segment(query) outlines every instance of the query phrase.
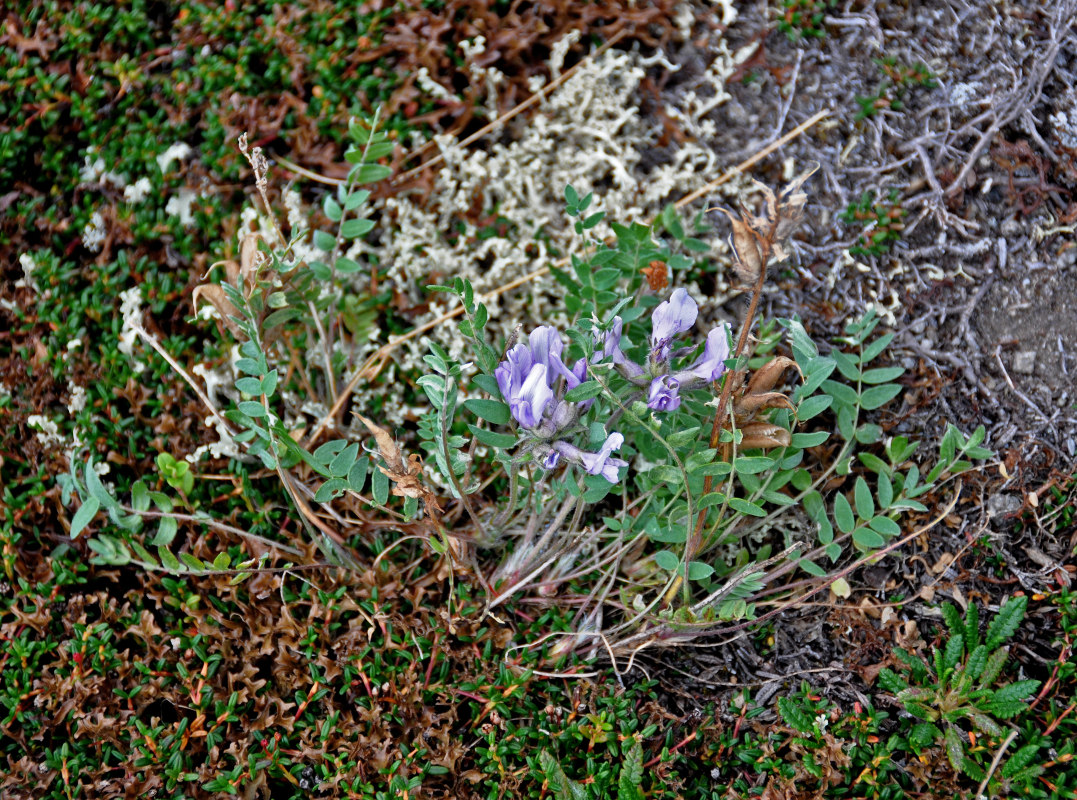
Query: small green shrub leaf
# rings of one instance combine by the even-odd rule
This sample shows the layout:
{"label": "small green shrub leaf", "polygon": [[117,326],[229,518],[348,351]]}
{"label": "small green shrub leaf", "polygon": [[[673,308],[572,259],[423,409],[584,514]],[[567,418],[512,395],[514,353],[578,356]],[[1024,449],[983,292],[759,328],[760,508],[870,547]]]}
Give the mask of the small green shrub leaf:
{"label": "small green shrub leaf", "polygon": [[464,401],[464,406],[481,419],[496,425],[507,425],[511,418],[509,406],[502,401],[490,399],[474,398]]}
{"label": "small green shrub leaf", "polygon": [[1014,635],[1024,617],[1029,597],[1023,595],[1008,600],[1003,604],[989,626],[985,638],[984,642],[989,650],[994,650]]}
{"label": "small green shrub leaf", "polygon": [[72,519],[71,523],[71,527],[69,535],[73,539],[77,538],[96,514],[100,508],[100,504],[96,497],[91,496],[82,504]]}

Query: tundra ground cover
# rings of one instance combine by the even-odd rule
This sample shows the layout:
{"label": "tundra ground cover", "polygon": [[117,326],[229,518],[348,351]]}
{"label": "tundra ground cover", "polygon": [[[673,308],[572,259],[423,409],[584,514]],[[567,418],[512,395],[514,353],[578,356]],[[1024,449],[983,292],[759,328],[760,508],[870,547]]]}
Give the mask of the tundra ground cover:
{"label": "tundra ground cover", "polygon": [[[268,469],[222,439],[204,404],[135,330],[142,325],[222,410],[239,384],[231,359],[228,325],[196,320],[192,301],[212,262],[238,253],[248,175],[234,141],[241,132],[278,155],[339,180],[349,117],[383,103],[388,141],[401,142],[387,168],[431,134],[476,127],[475,107],[506,107],[554,75],[535,68],[583,23],[614,36],[613,18],[562,7],[553,26],[487,9],[486,52],[469,55],[478,34],[438,8],[347,12],[178,7],[162,14],[145,8],[55,4],[27,9],[6,26],[5,148],[4,270],[4,409],[12,421],[3,450],[5,792],[34,796],[203,795],[233,791],[275,796],[511,796],[720,796],[816,789],[838,796],[892,796],[894,792],[971,793],[977,781],[965,758],[1001,791],[1064,797],[1072,787],[1072,602],[1052,556],[1030,571],[989,535],[968,535],[969,552],[928,564],[932,577],[908,597],[877,597],[844,578],[865,607],[824,594],[836,635],[864,646],[828,679],[875,678],[895,645],[944,656],[933,677],[954,669],[934,594],[995,605],[1014,590],[1032,598],[1001,683],[1041,681],[1027,708],[966,731],[960,715],[938,727],[940,735],[971,734],[963,755],[938,745],[894,697],[866,682],[835,702],[793,676],[766,678],[757,658],[781,653],[796,611],[758,623],[747,660],[743,638],[726,650],[738,672],[708,676],[730,685],[685,709],[676,676],[688,663],[640,656],[640,669],[565,679],[543,672],[593,673],[587,662],[550,667],[554,641],[579,641],[576,609],[511,604],[491,617],[481,588],[410,537],[425,534],[404,494],[394,517],[357,502],[329,519],[353,534],[322,548]],[[570,221],[590,218],[582,193],[562,194],[600,149],[610,163],[646,169],[635,148],[584,138],[543,161],[581,165],[534,192],[556,198],[557,214],[522,232],[519,209],[550,208],[490,182],[491,165],[539,159],[543,139],[520,134],[488,147],[504,161],[470,162],[439,144],[451,169],[415,180],[444,205],[424,206],[371,184],[376,213],[394,221],[368,251],[334,253],[338,272],[365,265],[332,315],[354,350],[322,352],[317,332],[296,339],[275,380],[311,385],[282,404],[289,433],[318,424],[329,404],[302,409],[396,334],[403,334],[447,308],[422,291],[439,266],[472,260],[504,271],[569,255],[571,267],[518,299],[497,300],[488,327],[542,320],[565,327],[586,304],[615,306],[577,261],[595,257]],[[660,272],[694,289],[715,322],[730,281],[715,265],[719,244],[696,244],[716,230],[669,212],[653,234],[630,225],[686,181],[708,163],[706,148],[684,147],[650,173],[651,195],[631,206],[640,179],[626,169],[590,175],[609,221],[626,227],[613,251],[636,256],[627,270],[655,308],[663,299]],[[427,390],[429,344],[420,341],[363,386],[362,412],[428,451],[426,477],[448,499],[456,466],[440,446],[439,421],[423,415],[448,382]],[[815,531],[830,514],[837,530],[873,546],[881,477],[907,461],[904,444],[828,491],[826,508],[802,521]],[[152,551],[141,567],[115,564],[127,528],[110,521],[105,506],[79,538],[68,536],[77,516],[57,482],[76,461],[78,479],[146,514]],[[624,102],[648,91],[650,51],[622,49],[585,76],[621,80],[592,111],[631,141],[649,128]],[[314,460],[334,478],[386,505],[396,481],[353,451],[344,470],[343,445]],[[273,183],[270,206],[333,231],[333,194],[304,189],[298,200]],[[676,540],[641,567],[682,590],[718,563],[678,556]],[[1026,528],[1067,536],[1065,481],[1030,507]],[[721,95],[681,91],[671,129],[703,133]],[[812,335],[831,346],[844,381],[866,374],[856,328],[834,343],[823,325]],[[556,143],[574,130],[549,122],[587,93],[582,81],[530,122]],[[672,12],[639,19],[635,39],[653,48],[685,22]],[[853,424],[846,439],[867,446],[903,436],[882,416]],[[469,360],[471,331],[450,329],[441,363]],[[752,370],[788,344],[778,326],[764,326]],[[441,548],[464,559],[473,543],[450,535],[467,527],[459,507]],[[743,462],[742,488],[782,505],[780,487],[751,486],[757,463]],[[679,393],[666,380],[643,405],[670,414]],[[740,68],[720,46],[712,63],[711,88]],[[441,31],[448,59],[416,47],[417,31]],[[642,318],[634,362],[643,370],[654,323]],[[948,571],[962,565],[1004,584],[964,584]],[[250,397],[275,394],[267,370],[238,379],[259,382]],[[505,432],[472,420],[495,451]],[[587,54],[586,36],[556,69]],[[690,372],[706,351],[680,357]],[[530,41],[534,51],[496,49]],[[328,563],[326,551],[355,564]]]}

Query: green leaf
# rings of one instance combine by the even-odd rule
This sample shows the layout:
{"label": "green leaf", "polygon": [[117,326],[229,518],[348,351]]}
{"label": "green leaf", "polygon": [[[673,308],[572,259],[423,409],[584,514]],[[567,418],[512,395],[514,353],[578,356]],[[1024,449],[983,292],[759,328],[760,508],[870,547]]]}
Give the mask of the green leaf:
{"label": "green leaf", "polygon": [[87,498],[75,514],[71,522],[71,527],[69,535],[73,539],[77,538],[96,514],[100,508],[100,504],[96,497],[91,496]]}
{"label": "green leaf", "polygon": [[219,570],[228,570],[231,566],[230,558],[227,552],[221,552],[214,558],[213,565],[214,569]]}
{"label": "green leaf", "polygon": [[766,457],[736,457],[733,462],[735,471],[740,474],[754,475],[765,471],[773,467],[775,462],[772,458]]}
{"label": "green leaf", "polygon": [[668,550],[663,550],[655,553],[654,558],[657,565],[665,571],[672,572],[676,570],[680,563],[680,558],[675,554]]}
{"label": "green leaf", "polygon": [[856,521],[852,508],[844,494],[839,493],[835,495],[834,506],[834,519],[837,524],[839,530],[843,533],[851,533],[855,527]]}
{"label": "green leaf", "polygon": [[243,377],[236,380],[235,387],[240,391],[248,395],[252,395],[256,396],[261,394],[262,381],[258,378],[254,377]]}
{"label": "green leaf", "polygon": [[335,201],[331,195],[326,195],[323,202],[323,209],[327,217],[333,222],[339,222],[342,215],[342,210],[339,204]]}
{"label": "green leaf", "polygon": [[345,491],[349,486],[348,481],[343,478],[335,477],[323,483],[316,492],[313,499],[319,503],[327,503]]}
{"label": "green leaf", "polygon": [[759,506],[742,498],[733,497],[729,499],[729,506],[738,512],[752,516],[761,517],[766,516],[766,512]]}
{"label": "green leaf", "polygon": [[646,475],[653,485],[665,483],[671,485],[680,485],[683,481],[683,477],[679,468],[673,465],[661,464],[651,468]]}
{"label": "green leaf", "polygon": [[893,520],[885,516],[880,515],[872,518],[868,524],[871,529],[886,537],[891,537],[899,535],[901,531],[900,526]]}
{"label": "green leaf", "polygon": [[867,528],[861,527],[853,531],[852,538],[856,545],[866,550],[872,550],[880,548],[885,545],[885,540],[877,533]]}
{"label": "green leaf", "polygon": [[1013,778],[1020,771],[1030,764],[1035,760],[1041,746],[1039,742],[1034,742],[1021,748],[1010,757],[1001,769],[1000,773],[1003,778]]}
{"label": "green leaf", "polygon": [[177,522],[175,518],[170,516],[160,517],[157,533],[150,542],[150,545],[166,547],[171,544],[177,534],[178,528]]}
{"label": "green leaf", "polygon": [[363,270],[363,265],[356,261],[347,257],[341,256],[336,259],[335,266],[336,270],[343,274],[353,274]]}
{"label": "green leaf", "polygon": [[856,430],[855,437],[858,442],[862,444],[874,444],[881,440],[883,433],[882,428],[875,424],[861,424]]}
{"label": "green leaf", "polygon": [[858,476],[855,483],[854,496],[857,513],[860,519],[866,520],[870,519],[874,516],[875,510],[874,499],[866,481],[862,476]]}
{"label": "green leaf", "polygon": [[593,379],[582,383],[565,393],[565,400],[571,402],[582,402],[597,397],[602,391],[602,385]]}
{"label": "green leaf", "polygon": [[885,384],[880,386],[874,386],[864,391],[860,396],[860,402],[863,409],[868,410],[874,410],[886,404],[900,393],[902,389],[901,385],[891,384]]}
{"label": "green leaf", "polygon": [[981,644],[974,647],[968,659],[965,670],[970,679],[975,680],[979,678],[987,662],[988,650],[984,645]]}
{"label": "green leaf", "polygon": [[371,194],[369,190],[362,189],[352,192],[345,197],[344,209],[348,211],[354,211],[362,205],[367,202]]}
{"label": "green leaf", "polygon": [[1015,634],[1024,617],[1029,597],[1023,595],[1018,597],[1011,598],[1004,603],[988,628],[984,642],[989,650],[994,650]]}
{"label": "green leaf", "polygon": [[359,459],[354,463],[349,471],[347,479],[348,487],[351,491],[358,493],[362,492],[368,472],[369,464],[369,459],[365,457]]}
{"label": "green leaf", "polygon": [[862,383],[873,384],[877,384],[888,383],[895,380],[905,372],[904,367],[896,367],[879,368],[866,370],[861,377]]}
{"label": "green leaf", "polygon": [[950,603],[944,603],[941,608],[942,615],[951,637],[960,635],[964,636],[964,623],[960,613],[954,605]]}
{"label": "green leaf", "polygon": [[267,412],[262,403],[255,401],[241,401],[236,405],[239,411],[254,419],[262,418],[267,416]]}
{"label": "green leaf", "polygon": [[712,566],[703,562],[693,561],[688,564],[687,572],[689,579],[698,581],[705,580],[711,577],[715,571]]}
{"label": "green leaf", "polygon": [[516,437],[510,434],[505,434],[489,431],[470,424],[468,424],[468,428],[479,442],[488,446],[504,449],[510,448],[514,446],[516,442]]}
{"label": "green leaf", "polygon": [[504,425],[509,423],[511,416],[509,406],[502,401],[490,399],[473,398],[464,401],[464,406],[481,419],[493,424]]}
{"label": "green leaf", "polygon": [[342,225],[340,229],[341,236],[346,239],[354,239],[362,236],[372,230],[375,224],[373,220],[365,218],[355,218],[346,220]]}
{"label": "green leaf", "polygon": [[336,245],[336,238],[325,231],[315,230],[313,233],[313,243],[315,247],[324,252],[332,252]]}
{"label": "green leaf", "polygon": [[813,718],[808,714],[794,701],[787,697],[780,697],[777,702],[778,709],[785,723],[790,727],[804,734],[813,734],[815,725]]}
{"label": "green leaf", "polygon": [[273,369],[267,373],[261,382],[261,392],[267,396],[271,396],[274,394],[277,387],[279,378],[277,369]]}
{"label": "green leaf", "polygon": [[894,694],[896,694],[908,688],[908,683],[900,676],[889,668],[883,668],[878,675],[877,682],[879,687]]}
{"label": "green leaf", "polygon": [[383,180],[392,175],[392,171],[389,167],[378,164],[362,164],[354,171],[355,175],[355,183],[359,185],[367,184]]}
{"label": "green leaf", "polygon": [[373,471],[371,480],[372,484],[372,492],[376,504],[380,506],[385,506],[388,500],[389,494],[389,478],[380,468]]}
{"label": "green leaf", "polygon": [[643,752],[641,742],[637,739],[633,738],[632,742],[625,753],[619,776],[617,800],[643,800],[643,795],[640,789],[643,775]]}
{"label": "green leaf", "polygon": [[145,547],[135,540],[131,540],[129,544],[139,559],[151,568],[156,568],[160,565],[158,561]]}
{"label": "green leaf", "polygon": [[[679,447],[695,441],[698,437],[700,426],[696,425],[686,429],[673,432],[666,437],[669,444],[675,447]],[[713,451],[707,450],[712,453],[711,458],[713,458]]]}
{"label": "green leaf", "polygon": [[328,466],[329,471],[334,477],[343,478],[349,473],[358,456],[359,447],[359,443],[351,443],[332,459]]}
{"label": "green leaf", "polygon": [[802,557],[797,562],[802,569],[809,574],[815,577],[824,577],[827,573],[825,569],[813,561]]}
{"label": "green leaf", "polygon": [[[817,446],[823,443],[829,438],[830,434],[824,430],[819,432],[803,433],[793,433],[791,437],[791,446],[796,448],[805,449]],[[832,398],[826,397],[827,401]]]}
{"label": "green leaf", "polygon": [[893,501],[893,485],[887,474],[879,472],[876,491],[880,510],[884,511],[888,509]]}
{"label": "green leaf", "polygon": [[1040,681],[1031,679],[1014,682],[995,691],[991,699],[993,703],[1007,704],[1024,701],[1030,698],[1040,688]]}
{"label": "green leaf", "polygon": [[957,728],[948,726],[945,731],[944,736],[944,743],[948,758],[955,772],[961,772],[962,765],[965,759],[964,752],[964,744],[958,732]]}
{"label": "green leaf", "polygon": [[856,390],[845,384],[830,380],[825,380],[822,384],[822,389],[827,394],[833,397],[835,402],[841,403],[847,406],[855,406],[858,400],[858,396]]}
{"label": "green leaf", "polygon": [[964,652],[964,638],[962,634],[958,634],[950,637],[943,651],[942,668],[941,673],[937,676],[941,681],[946,679],[946,674],[957,666]]}
{"label": "green leaf", "polygon": [[167,570],[173,572],[185,572],[184,568],[174,554],[163,546],[158,546],[158,553],[162,566]]}
{"label": "green leaf", "polygon": [[887,333],[874,340],[871,344],[867,345],[863,348],[860,360],[862,364],[866,364],[881,354],[895,337],[895,333]]}
{"label": "green leaf", "polygon": [[798,405],[796,414],[799,421],[803,422],[811,419],[828,409],[833,404],[833,397],[825,394],[809,397],[804,400]]}
{"label": "green leaf", "polygon": [[831,352],[830,357],[834,360],[841,375],[854,384],[860,379],[861,375],[859,364],[857,359],[850,355],[836,349]]}
{"label": "green leaf", "polygon": [[202,571],[206,569],[206,565],[199,559],[191,554],[186,552],[179,553],[179,558],[189,569],[196,571]]}
{"label": "green leaf", "polygon": [[979,626],[979,615],[977,603],[973,602],[969,604],[966,614],[964,629],[964,633],[969,650],[977,648],[980,643]]}
{"label": "green leaf", "polygon": [[540,754],[540,762],[545,772],[546,780],[555,800],[591,800],[585,786],[578,782],[568,778],[559,764],[546,750]]}
{"label": "green leaf", "polygon": [[[88,460],[85,472],[85,483],[90,496],[98,501],[101,507],[114,511],[120,510],[118,504],[101,482],[100,477],[97,473],[92,458]],[[187,466],[185,461],[183,466]]]}

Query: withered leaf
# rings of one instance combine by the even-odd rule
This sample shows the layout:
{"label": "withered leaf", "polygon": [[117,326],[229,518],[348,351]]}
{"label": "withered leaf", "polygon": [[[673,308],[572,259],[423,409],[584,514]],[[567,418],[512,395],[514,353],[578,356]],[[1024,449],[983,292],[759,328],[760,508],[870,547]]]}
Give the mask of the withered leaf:
{"label": "withered leaf", "polygon": [[743,437],[740,446],[744,449],[758,448],[765,449],[788,446],[791,442],[791,434],[783,427],[766,422],[757,421],[749,423],[742,428]]}
{"label": "withered leaf", "polygon": [[795,407],[783,393],[777,392],[764,392],[755,394],[748,394],[735,400],[734,405],[735,412],[739,414],[746,414],[764,409],[785,408],[795,412]]}
{"label": "withered leaf", "polygon": [[213,305],[223,323],[233,335],[238,335],[240,331],[239,327],[232,317],[241,315],[239,311],[226,296],[221,286],[217,284],[203,284],[195,288],[192,293],[192,304],[197,315],[199,300],[204,299]]}
{"label": "withered leaf", "polygon": [[790,358],[782,356],[777,356],[756,370],[749,382],[747,392],[752,394],[771,391],[787,368],[796,368],[800,372],[799,366]]}
{"label": "withered leaf", "polygon": [[758,279],[763,268],[763,264],[758,235],[753,231],[752,227],[743,220],[735,217],[727,209],[717,208],[729,218],[733,231],[729,241],[734,255],[734,269],[739,279],[748,284],[754,284]]}
{"label": "withered leaf", "polygon": [[407,470],[401,457],[400,452],[393,438],[388,432],[366,417],[357,413],[356,415],[375,438],[380,454],[392,472],[385,473],[392,477],[392,473],[401,474],[407,474]]}

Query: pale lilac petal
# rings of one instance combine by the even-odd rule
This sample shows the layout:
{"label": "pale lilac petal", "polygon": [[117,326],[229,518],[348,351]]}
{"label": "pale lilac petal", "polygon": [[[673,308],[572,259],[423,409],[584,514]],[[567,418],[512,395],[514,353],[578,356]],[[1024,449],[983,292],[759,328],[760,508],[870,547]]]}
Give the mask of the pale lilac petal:
{"label": "pale lilac petal", "polygon": [[728,334],[729,330],[728,326],[723,324],[711,330],[708,335],[704,351],[701,357],[689,370],[691,374],[708,382],[717,380],[725,370],[725,361],[729,356]]}
{"label": "pale lilac petal", "polygon": [[524,427],[532,428],[538,425],[546,407],[553,398],[553,393],[549,386],[546,367],[539,363],[532,365],[531,370],[519,391],[509,402],[511,414]]}
{"label": "pale lilac petal", "polygon": [[518,344],[506,353],[506,358],[495,370],[495,377],[502,395],[507,402],[511,402],[522,386],[533,365],[531,350],[527,345]]}
{"label": "pale lilac petal", "polygon": [[609,435],[598,453],[590,453],[582,452],[580,456],[582,464],[588,473],[594,475],[601,475],[612,484],[619,481],[618,467],[627,466],[627,462],[617,458],[611,458],[611,453],[620,448],[624,440],[623,435],[615,431]]}
{"label": "pale lilac petal", "polygon": [[652,314],[652,332],[651,341],[653,357],[658,361],[664,361],[669,358],[671,341],[676,335],[688,331],[694,324],[698,314],[698,306],[685,289],[679,288],[674,290],[669,299],[656,307]]}
{"label": "pale lilac petal", "polygon": [[557,368],[564,345],[557,329],[551,326],[540,326],[533,330],[529,336],[529,342],[531,354],[534,363],[540,363],[547,367],[547,377],[551,384],[560,372]]}
{"label": "pale lilac petal", "polygon": [[654,379],[651,383],[647,405],[653,410],[666,412],[676,410],[681,404],[679,393],[680,382],[677,378],[667,375],[662,375]]}

